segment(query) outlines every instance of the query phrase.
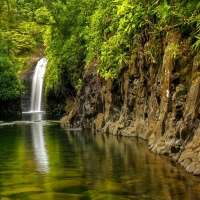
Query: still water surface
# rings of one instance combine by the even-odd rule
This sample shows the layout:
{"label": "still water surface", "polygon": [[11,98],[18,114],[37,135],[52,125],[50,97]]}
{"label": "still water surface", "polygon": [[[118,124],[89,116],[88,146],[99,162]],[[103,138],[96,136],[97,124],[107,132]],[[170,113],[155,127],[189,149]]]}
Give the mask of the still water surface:
{"label": "still water surface", "polygon": [[200,177],[195,177],[186,173],[175,164],[170,162],[167,157],[162,157],[150,153],[146,142],[136,138],[117,137],[112,135],[96,133],[86,132],[78,130],[68,130],[60,127],[60,125],[57,121],[46,120],[47,116],[40,114],[27,115],[22,118],[23,122],[11,123],[0,125],[0,200],[67,200],[126,200],[131,199],[160,200],[196,200],[200,199]]}

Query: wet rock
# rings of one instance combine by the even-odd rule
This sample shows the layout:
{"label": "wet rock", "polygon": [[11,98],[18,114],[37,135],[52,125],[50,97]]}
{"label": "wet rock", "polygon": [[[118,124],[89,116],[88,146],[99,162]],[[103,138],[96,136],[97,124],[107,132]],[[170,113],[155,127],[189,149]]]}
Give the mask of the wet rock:
{"label": "wet rock", "polygon": [[200,165],[197,165],[197,166],[193,174],[197,176],[200,176]]}
{"label": "wet rock", "polygon": [[193,162],[191,164],[186,167],[186,171],[190,173],[193,173],[196,169],[196,164],[197,163]]}
{"label": "wet rock", "polygon": [[185,168],[191,164],[192,163],[191,159],[188,158],[186,159],[185,160],[181,162],[181,165]]}

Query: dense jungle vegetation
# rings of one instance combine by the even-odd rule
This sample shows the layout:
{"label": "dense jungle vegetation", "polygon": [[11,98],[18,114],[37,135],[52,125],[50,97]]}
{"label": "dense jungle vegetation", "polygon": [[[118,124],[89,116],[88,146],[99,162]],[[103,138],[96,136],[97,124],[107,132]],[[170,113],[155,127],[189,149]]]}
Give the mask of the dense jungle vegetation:
{"label": "dense jungle vegetation", "polygon": [[[162,43],[163,35],[172,29],[178,29],[183,33],[183,37],[187,37],[188,42],[193,51],[198,51],[200,44],[200,0],[106,0],[5,0],[1,0],[0,5],[0,101],[6,101],[15,99],[20,97],[21,86],[18,77],[24,70],[26,66],[24,62],[29,58],[43,46],[45,47],[46,57],[50,59],[45,79],[45,92],[47,97],[49,93],[60,94],[65,93],[65,87],[70,85],[74,88],[80,87],[82,73],[85,68],[89,67],[91,63],[98,63],[98,70],[100,75],[105,79],[117,77],[123,67],[129,64],[134,53],[141,34],[145,37],[149,37],[154,38]],[[171,47],[174,58],[179,47],[178,44]],[[152,47],[152,51],[144,52],[153,59],[154,51]]]}

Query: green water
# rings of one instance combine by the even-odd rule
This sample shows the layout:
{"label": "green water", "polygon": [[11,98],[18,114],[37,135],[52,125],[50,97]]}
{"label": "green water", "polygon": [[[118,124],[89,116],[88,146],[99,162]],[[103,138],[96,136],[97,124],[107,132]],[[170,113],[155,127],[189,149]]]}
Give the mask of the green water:
{"label": "green water", "polygon": [[161,199],[172,200],[195,200],[200,199],[200,177],[195,177],[186,173],[173,163],[166,157],[162,157],[150,153],[146,142],[136,138],[117,137],[112,135],[103,134],[77,130],[68,130],[61,128],[59,123],[55,121],[46,121],[44,115],[27,115],[23,116],[23,122],[11,123],[0,125],[0,200],[68,200],[87,200],[91,199],[98,200],[117,200],[140,199],[157,200]]}

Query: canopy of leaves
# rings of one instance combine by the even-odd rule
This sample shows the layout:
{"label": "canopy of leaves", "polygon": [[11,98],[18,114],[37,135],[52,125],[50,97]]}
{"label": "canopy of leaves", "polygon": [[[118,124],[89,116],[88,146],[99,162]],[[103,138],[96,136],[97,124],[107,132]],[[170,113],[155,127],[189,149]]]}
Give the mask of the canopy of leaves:
{"label": "canopy of leaves", "polygon": [[[8,57],[14,56],[17,59],[26,58],[39,48],[40,44],[45,45],[47,57],[49,58],[49,62],[45,79],[45,88],[46,94],[54,92],[58,94],[66,92],[65,88],[69,85],[76,89],[80,84],[83,70],[92,62],[98,60],[98,70],[99,74],[106,79],[111,78],[117,78],[122,68],[129,64],[134,50],[137,45],[141,32],[145,30],[154,36],[159,37],[161,33],[176,28],[186,32],[193,44],[194,50],[198,50],[200,46],[200,5],[199,0],[115,0],[110,1],[104,0],[7,0],[1,0],[0,5],[0,26],[2,30],[4,38],[8,45]],[[16,71],[21,72],[24,68],[16,66]],[[3,63],[10,61],[4,59]]]}

